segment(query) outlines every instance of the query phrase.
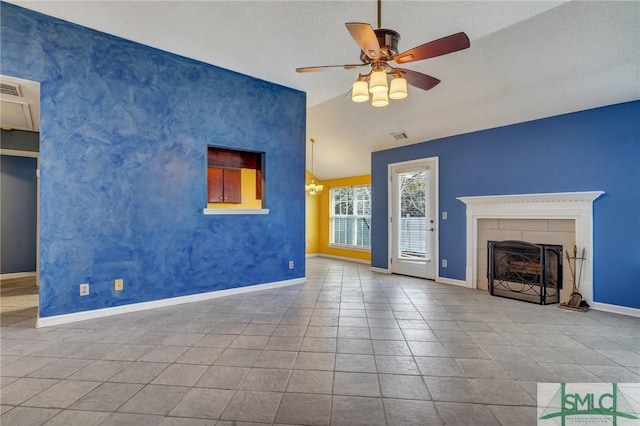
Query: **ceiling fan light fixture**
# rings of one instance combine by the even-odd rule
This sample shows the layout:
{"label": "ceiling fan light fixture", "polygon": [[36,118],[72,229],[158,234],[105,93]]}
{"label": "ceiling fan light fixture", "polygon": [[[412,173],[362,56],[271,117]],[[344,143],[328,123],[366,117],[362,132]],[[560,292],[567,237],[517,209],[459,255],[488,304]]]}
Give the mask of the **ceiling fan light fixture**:
{"label": "ceiling fan light fixture", "polygon": [[369,100],[369,92],[367,82],[363,80],[357,80],[352,87],[352,102],[365,102]]}
{"label": "ceiling fan light fixture", "polygon": [[370,82],[369,91],[373,94],[384,92],[386,93],[388,89],[387,74],[382,70],[376,70],[371,73],[370,78]]}
{"label": "ceiling fan light fixture", "polygon": [[[408,69],[394,67],[388,64],[394,62],[401,64],[428,59],[445,55],[465,49],[470,48],[470,40],[464,32],[460,32],[425,43],[398,54],[398,44],[401,35],[394,30],[381,28],[381,0],[377,0],[378,10],[378,28],[374,29],[369,23],[349,22],[345,23],[347,30],[360,49],[360,64],[332,65],[296,68],[297,72],[311,72],[332,69],[340,69],[350,70],[365,66],[371,66],[371,72],[367,74],[360,74],[357,80],[352,87],[352,102],[366,102],[369,98],[369,93],[373,95],[372,106],[383,107],[389,105],[389,99],[400,100],[408,97],[408,85],[424,90],[430,90],[440,83],[440,80],[424,73]],[[388,82],[387,74],[391,76],[391,83]],[[365,85],[368,80],[368,89]]]}
{"label": "ceiling fan light fixture", "polygon": [[389,93],[389,98],[396,100],[407,98],[408,94],[407,81],[405,78],[399,76],[394,78],[391,82]]}
{"label": "ceiling fan light fixture", "polygon": [[386,91],[374,93],[373,96],[372,102],[372,106],[377,107],[384,107],[388,105],[389,104],[389,100],[387,91],[385,90]]}

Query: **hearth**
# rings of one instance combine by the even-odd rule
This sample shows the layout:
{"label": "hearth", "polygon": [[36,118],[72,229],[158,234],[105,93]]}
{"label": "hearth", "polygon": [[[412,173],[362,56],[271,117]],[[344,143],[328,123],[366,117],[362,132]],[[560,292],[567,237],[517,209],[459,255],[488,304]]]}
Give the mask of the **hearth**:
{"label": "hearth", "polygon": [[541,244],[535,244],[523,241],[488,241],[488,270],[489,291],[491,295],[510,298],[545,305],[559,302],[560,292],[562,285],[562,257],[563,249],[561,245]]}

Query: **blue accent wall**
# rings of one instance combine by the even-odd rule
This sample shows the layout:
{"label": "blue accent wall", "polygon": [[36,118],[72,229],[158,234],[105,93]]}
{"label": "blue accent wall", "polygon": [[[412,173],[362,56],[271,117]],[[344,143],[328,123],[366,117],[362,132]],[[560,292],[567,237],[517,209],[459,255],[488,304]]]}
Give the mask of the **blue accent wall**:
{"label": "blue accent wall", "polygon": [[448,220],[440,220],[439,256],[448,260],[448,268],[440,268],[440,276],[464,281],[466,266],[465,234],[466,206],[455,197],[472,196],[602,190],[606,193],[594,202],[594,301],[635,308],[640,308],[640,101],[626,103],[435,140],[399,148],[372,153],[372,220],[376,225],[372,230],[372,267],[388,268],[387,237],[387,164],[435,156],[439,156],[439,210],[448,212]]}
{"label": "blue accent wall", "polygon": [[0,254],[0,273],[5,274],[36,271],[36,239],[37,221],[36,217],[37,205],[37,180],[36,176],[37,158],[0,155],[0,233],[1,237]]}
{"label": "blue accent wall", "polygon": [[[41,82],[41,136],[40,143],[41,189],[40,316],[43,317],[304,277],[304,206],[306,97],[304,93],[101,33],[5,3],[1,3],[1,73]],[[206,205],[206,157],[208,144],[266,153],[266,215],[206,216],[201,212]],[[90,283],[90,296],[79,297],[79,283]],[[117,278],[124,278],[124,291],[115,293],[112,282]],[[296,264],[292,271],[287,268],[290,259]]]}

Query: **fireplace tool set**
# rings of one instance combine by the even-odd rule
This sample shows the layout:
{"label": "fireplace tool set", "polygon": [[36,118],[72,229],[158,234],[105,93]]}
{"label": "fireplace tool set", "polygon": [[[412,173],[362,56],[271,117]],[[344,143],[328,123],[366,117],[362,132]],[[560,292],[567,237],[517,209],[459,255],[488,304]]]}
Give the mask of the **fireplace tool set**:
{"label": "fireplace tool set", "polygon": [[580,257],[578,257],[578,251],[577,246],[574,245],[572,258],[567,250],[565,250],[566,257],[572,277],[573,282],[572,293],[568,302],[558,305],[562,308],[581,312],[585,312],[589,309],[589,305],[582,297],[580,292],[583,264],[586,258],[585,253],[585,248],[583,248]]}

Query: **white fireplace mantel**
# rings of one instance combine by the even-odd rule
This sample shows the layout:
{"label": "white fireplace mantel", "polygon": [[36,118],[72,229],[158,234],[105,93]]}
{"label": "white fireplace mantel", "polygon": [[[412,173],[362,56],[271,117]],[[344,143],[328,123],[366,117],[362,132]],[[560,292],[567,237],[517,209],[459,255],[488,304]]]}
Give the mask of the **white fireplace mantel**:
{"label": "white fireplace mantel", "polygon": [[602,191],[551,193],[460,197],[456,198],[467,205],[466,216],[466,285],[470,288],[477,288],[478,219],[573,219],[575,223],[575,232],[576,244],[579,249],[585,248],[586,255],[581,286],[581,294],[588,303],[592,304],[593,300],[593,201],[605,193]]}

